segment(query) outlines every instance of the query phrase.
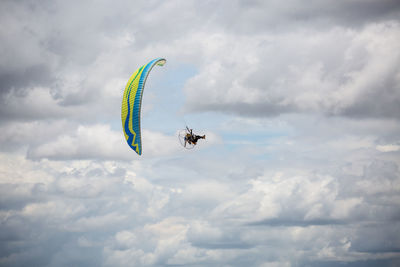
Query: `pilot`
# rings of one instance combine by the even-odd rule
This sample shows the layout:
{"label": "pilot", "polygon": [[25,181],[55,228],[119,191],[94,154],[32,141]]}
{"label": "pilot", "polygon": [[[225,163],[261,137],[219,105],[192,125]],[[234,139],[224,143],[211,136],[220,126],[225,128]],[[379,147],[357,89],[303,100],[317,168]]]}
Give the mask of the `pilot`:
{"label": "pilot", "polygon": [[196,145],[198,140],[201,139],[205,139],[205,135],[202,136],[193,134],[193,129],[188,129],[188,133],[186,134],[185,139],[184,137],[185,142],[184,146],[186,147],[186,143],[187,143],[191,144]]}

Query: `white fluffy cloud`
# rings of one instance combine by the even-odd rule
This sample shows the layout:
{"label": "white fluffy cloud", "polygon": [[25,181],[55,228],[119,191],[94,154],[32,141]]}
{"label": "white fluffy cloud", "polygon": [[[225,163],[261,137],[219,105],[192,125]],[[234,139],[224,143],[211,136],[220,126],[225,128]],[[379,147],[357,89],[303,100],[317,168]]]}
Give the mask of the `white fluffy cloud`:
{"label": "white fluffy cloud", "polygon": [[[397,228],[396,210],[400,180],[398,165],[384,161],[371,162],[363,166],[361,173],[354,172],[343,162],[343,171],[328,175],[329,168],[321,168],[317,171],[303,167],[282,168],[278,163],[273,170],[266,166],[262,174],[247,177],[238,172],[239,178],[233,178],[229,172],[219,179],[193,180],[196,176],[189,165],[184,164],[173,167],[181,169],[175,173],[185,173],[184,180],[158,181],[160,174],[171,170],[169,165],[146,162],[127,163],[80,161],[48,161],[34,162],[16,157],[10,158],[3,154],[1,171],[8,180],[2,179],[2,205],[8,209],[1,212],[3,230],[13,233],[18,229],[30,237],[23,242],[42,244],[44,249],[53,237],[57,239],[56,253],[45,254],[30,249],[24,252],[34,254],[51,265],[62,260],[69,260],[64,255],[69,254],[72,260],[96,264],[88,260],[80,253],[75,253],[73,248],[78,247],[93,255],[102,255],[105,265],[125,265],[132,261],[140,266],[167,264],[228,264],[235,265],[276,262],[286,263],[317,261],[356,261],[370,259],[379,260],[390,259],[398,245],[396,239],[384,244],[382,238],[392,235]],[[7,265],[22,264],[31,257],[15,247],[7,249],[19,258],[2,258],[2,262]],[[20,228],[21,221],[43,225],[39,228]],[[372,230],[380,232],[373,238],[365,234]],[[3,238],[13,243],[16,237],[7,235]],[[19,165],[19,172],[12,171],[11,164]],[[199,178],[208,172],[200,168]],[[288,257],[287,251],[293,251],[292,257]],[[376,256],[372,251],[380,251]]]}
{"label": "white fluffy cloud", "polygon": [[[97,124],[98,125],[82,126],[82,125],[72,130],[66,132],[60,131],[53,138],[43,139],[42,142],[29,148],[27,156],[32,159],[40,159],[44,158],[56,160],[81,159],[131,160],[137,156],[126,144],[122,131],[114,131],[110,129],[109,125],[105,125]],[[177,141],[176,136],[167,136],[161,133],[143,130],[143,134],[142,144],[145,155],[151,157],[168,155],[182,150]]]}
{"label": "white fluffy cloud", "polygon": [[282,113],[293,112],[310,112],[357,117],[398,117],[399,98],[398,94],[400,55],[396,46],[400,38],[400,27],[397,21],[383,23],[368,25],[357,31],[339,27],[333,28],[326,31],[312,30],[300,30],[275,34],[267,33],[248,36],[237,36],[233,34],[216,33],[209,35],[195,35],[193,39],[204,46],[202,64],[199,74],[189,80],[185,86],[185,91],[188,99],[187,108],[193,110],[212,110],[235,113],[251,116],[271,116]]}

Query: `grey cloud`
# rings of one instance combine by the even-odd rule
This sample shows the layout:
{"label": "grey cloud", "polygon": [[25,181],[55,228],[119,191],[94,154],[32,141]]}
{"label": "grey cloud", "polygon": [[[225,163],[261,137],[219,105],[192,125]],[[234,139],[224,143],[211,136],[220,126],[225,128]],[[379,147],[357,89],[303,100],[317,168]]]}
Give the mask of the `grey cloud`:
{"label": "grey cloud", "polygon": [[[0,86],[0,91],[1,95],[8,92],[13,88],[17,90],[32,86],[47,85],[54,81],[54,68],[56,59],[54,54],[46,50],[43,46],[49,26],[44,23],[42,17],[46,12],[42,9],[38,9],[34,8],[35,4],[30,6],[27,2],[23,2],[3,1],[1,14],[2,28],[0,32],[1,43],[0,48],[2,54],[2,61],[0,65],[0,75],[1,79]],[[33,20],[34,16],[38,19]]]}
{"label": "grey cloud", "polygon": [[314,226],[335,225],[341,225],[349,223],[343,220],[327,219],[300,220],[296,220],[291,218],[280,218],[278,219],[269,219],[258,222],[254,222],[249,224],[249,225],[258,226],[262,226],[283,227],[305,227]]}
{"label": "grey cloud", "polygon": [[[104,4],[99,3],[96,12],[87,12],[94,9],[89,2],[83,2],[79,5],[66,5],[61,2],[3,1],[1,11],[2,30],[0,31],[2,60],[0,67],[0,100],[4,109],[0,111],[0,116],[4,119],[42,119],[42,115],[37,112],[29,112],[30,103],[26,103],[26,109],[19,110],[15,107],[22,106],[11,102],[10,99],[19,98],[22,102],[30,91],[38,87],[46,88],[48,92],[48,97],[53,98],[54,106],[81,106],[88,102],[93,102],[94,93],[99,91],[98,85],[93,83],[93,79],[103,77],[99,73],[90,75],[88,69],[97,63],[101,55],[109,53],[119,44],[114,42],[115,38],[113,30],[106,21],[111,19],[103,14],[106,14],[116,17],[124,10],[118,9],[117,14],[108,13],[109,8]],[[42,109],[48,119],[55,115],[53,111],[43,104]],[[33,105],[42,100],[33,98]],[[93,77],[88,83],[88,77]]]}
{"label": "grey cloud", "polygon": [[[383,223],[376,223],[368,224],[362,227],[359,227],[355,233],[350,249],[351,251],[373,253],[373,254],[384,253],[400,253],[400,240],[391,238],[395,234],[399,231],[400,224],[398,220],[389,224]],[[366,240],[374,240],[374,242],[366,242]]]}
{"label": "grey cloud", "polygon": [[23,70],[17,72],[11,73],[7,73],[7,71],[2,72],[0,78],[0,83],[1,97],[8,93],[13,89],[18,89],[15,93],[23,94],[25,89],[34,86],[44,86],[52,84],[55,80],[53,76],[51,71],[47,66],[43,65],[36,65]]}
{"label": "grey cloud", "polygon": [[[325,32],[316,30],[302,31],[272,35],[267,34],[250,37],[235,37],[223,34],[208,37],[210,42],[215,42],[213,50],[206,51],[206,56],[200,72],[186,83],[185,90],[187,98],[186,109],[190,111],[217,111],[246,116],[274,116],[284,113],[319,113],[331,116],[347,116],[355,118],[398,118],[399,110],[398,82],[399,60],[396,45],[400,35],[398,21],[379,24],[369,24],[359,30],[350,31],[345,28],[338,28]],[[229,64],[233,53],[240,64]],[[246,50],[246,54],[239,52]],[[228,46],[230,52],[226,52]]]}
{"label": "grey cloud", "polygon": [[[208,3],[180,2],[186,12],[178,12],[173,3],[139,2],[134,7],[122,1],[114,5],[104,2],[97,3],[95,11],[90,1],[73,6],[60,2],[42,3],[5,1],[3,10],[11,10],[18,16],[9,16],[6,12],[2,18],[6,29],[1,34],[1,38],[8,41],[1,45],[5,55],[4,62],[12,62],[0,68],[2,103],[8,104],[4,94],[17,94],[38,86],[48,87],[55,106],[69,107],[71,117],[72,110],[87,103],[99,102],[97,91],[112,77],[119,77],[129,69],[125,58],[140,59],[149,53],[144,47],[150,43],[158,50],[193,63],[193,57],[201,57],[213,45],[207,37],[222,32],[234,35],[239,32],[239,39],[235,36],[222,49],[229,51],[230,44],[239,41],[238,49],[250,53],[270,64],[271,68],[262,67],[238,79],[239,85],[247,84],[257,89],[256,93],[266,94],[273,88],[301,99],[306,98],[294,89],[298,81],[286,67],[293,65],[301,69],[312,63],[293,60],[299,57],[304,60],[301,49],[308,49],[306,53],[316,52],[315,60],[323,60],[324,77],[314,77],[329,91],[343,84],[335,79],[329,80],[330,73],[339,71],[340,78],[344,78],[350,72],[342,72],[338,67],[353,63],[336,60],[345,57],[342,53],[347,43],[334,36],[336,48],[331,44],[320,44],[322,49],[307,48],[307,42],[299,47],[296,38],[305,37],[300,35],[291,40],[275,43],[269,52],[262,48],[271,46],[271,41],[259,42],[257,36],[270,36],[270,41],[282,34],[273,29],[277,25],[296,25],[299,21],[311,21],[305,27],[312,31],[303,35],[325,32],[312,26],[322,20],[333,27],[344,26],[341,21],[361,21],[362,26],[394,19],[399,8],[395,1],[363,2],[355,1],[303,4],[299,0],[287,3],[239,2],[221,2],[212,6]],[[386,117],[398,114],[397,82],[393,78],[398,70],[394,69],[385,80],[377,80],[378,85],[370,92],[360,96],[360,101],[349,106],[337,107],[334,100],[326,108],[324,100],[313,104],[322,107],[327,114],[344,115],[359,117],[372,116]],[[217,104],[212,100],[195,104],[189,95],[188,105],[195,110],[212,110],[252,116],[272,116],[286,112],[299,111],[298,102],[272,92],[269,98],[261,97],[259,102],[237,102]],[[9,107],[1,112],[2,118],[42,118],[42,114],[15,111]],[[171,51],[165,47],[175,46],[178,40],[188,40],[191,51]],[[232,84],[220,82],[230,76],[217,77],[218,85],[227,90]],[[244,43],[259,43],[259,47],[249,47],[239,43],[242,36],[248,36]],[[200,42],[196,40],[198,33],[205,33]],[[289,33],[296,32],[299,28],[290,26]],[[280,60],[270,58],[271,54],[279,54]],[[103,59],[110,67],[99,67]],[[230,69],[225,73],[234,73],[241,70]],[[103,96],[102,104],[107,103],[107,96]],[[92,110],[102,109],[95,103]],[[289,75],[283,75],[276,78],[280,71]],[[358,55],[355,61],[361,60],[363,55]],[[194,88],[207,95],[204,89]],[[286,55],[288,61],[279,62]],[[275,76],[277,84],[270,84]],[[248,35],[249,28],[256,32]],[[329,50],[333,56],[324,55]],[[213,61],[204,61],[209,66]],[[353,67],[349,71],[359,71]],[[46,111],[49,117],[53,112]],[[30,56],[24,56],[28,50]],[[109,78],[103,77],[108,72]],[[284,49],[279,53],[282,44]]]}
{"label": "grey cloud", "polygon": [[[389,259],[380,259],[374,260],[376,259],[372,259],[370,260],[364,260],[354,261],[346,263],[346,266],[353,267],[372,267],[377,266],[388,267],[392,267],[397,265],[399,261],[399,259],[393,259],[395,260]],[[315,261],[311,262],[305,262],[304,264],[307,266],[314,267],[318,266],[333,267],[342,266],[344,262],[340,261]]]}
{"label": "grey cloud", "polygon": [[347,27],[361,27],[367,23],[376,22],[393,19],[397,19],[400,9],[398,2],[396,0],[374,1],[359,1],[355,0],[338,2],[339,1],[323,1],[325,2],[314,1],[306,3],[297,0],[281,2],[279,1],[248,1],[244,2],[238,1],[232,2],[228,5],[222,4],[215,6],[225,15],[217,17],[217,21],[223,24],[227,29],[245,34],[264,32],[266,28],[271,31],[284,30],[289,30],[298,27],[329,28],[333,25],[341,25]]}
{"label": "grey cloud", "polygon": [[[43,182],[37,195],[28,192],[32,185],[6,186],[13,194],[6,194],[7,198],[14,195],[24,201],[18,203],[9,198],[0,209],[14,215],[4,218],[1,228],[10,234],[4,237],[8,246],[3,248],[2,265],[24,265],[28,260],[50,266],[73,262],[89,266],[122,264],[134,262],[138,265],[199,264],[229,264],[236,266],[246,263],[282,261],[288,251],[296,250],[297,245],[308,250],[307,255],[287,261],[305,262],[318,253],[328,239],[331,249],[337,253],[333,260],[343,257],[355,262],[359,260],[357,252],[367,253],[371,261],[376,261],[376,251],[396,253],[398,240],[393,233],[397,232],[397,226],[389,227],[394,221],[382,215],[391,213],[395,208],[388,206],[380,212],[379,219],[368,215],[376,205],[386,205],[378,199],[370,198],[370,186],[357,188],[361,191],[344,191],[349,185],[347,179],[335,179],[321,175],[316,179],[311,176],[293,177],[287,171],[280,178],[267,175],[255,176],[253,186],[243,185],[241,180],[230,179],[227,173],[220,180],[229,179],[230,185],[213,180],[197,182],[198,187],[209,193],[202,194],[207,201],[195,201],[201,197],[192,195],[197,192],[190,189],[197,172],[190,171],[191,164],[173,165],[147,162],[126,163],[79,161],[70,161],[65,163],[47,162],[47,174],[54,179]],[[364,206],[352,206],[363,210],[363,216],[349,212],[340,218],[325,216],[320,218],[302,219],[316,205],[322,205],[322,212],[336,210],[331,206],[342,199],[349,199],[363,196]],[[353,176],[353,183],[374,182],[377,176],[392,176],[387,178],[397,184],[399,177],[393,164],[370,164],[364,174]],[[265,211],[259,203],[267,204],[266,210],[274,209],[273,203],[279,204],[282,210],[273,218],[254,222],[253,217]],[[168,179],[167,183],[158,177],[159,173],[170,172],[178,168],[186,175],[180,183],[178,178]],[[396,189],[385,186],[378,190],[386,193]],[[10,245],[18,240],[24,245],[16,247]],[[393,262],[396,256],[389,256],[386,262]],[[395,198],[396,195],[385,194],[385,198]],[[218,253],[217,257],[210,257],[207,253]],[[348,209],[348,205],[339,206],[339,213],[342,208]],[[39,244],[38,249],[33,249],[32,244]],[[381,245],[389,239],[390,245]],[[349,252],[343,249],[351,244]],[[381,183],[386,184],[386,180],[378,179]],[[267,254],[265,247],[272,247]],[[266,167],[265,172],[270,173],[270,169]],[[12,259],[11,254],[19,256]],[[226,190],[215,189],[219,186]],[[329,183],[338,184],[330,187]]]}
{"label": "grey cloud", "polygon": [[20,184],[2,183],[0,186],[0,193],[1,191],[0,200],[0,210],[9,209],[15,210],[19,210],[26,206],[27,204],[31,203],[40,202],[44,200],[41,196],[42,193],[45,193],[41,187],[43,187],[43,184],[39,183],[31,185],[32,184]]}
{"label": "grey cloud", "polygon": [[216,241],[212,240],[208,240],[205,242],[200,242],[192,241],[191,244],[196,247],[215,250],[213,249],[249,249],[253,247],[254,245],[244,243],[237,240],[230,241],[228,240],[218,240]]}
{"label": "grey cloud", "polygon": [[361,96],[359,101],[352,106],[347,108],[343,111],[343,115],[357,118],[372,117],[379,117],[383,118],[388,117],[397,117],[397,114],[400,114],[400,110],[399,105],[400,101],[400,97],[398,94],[399,88],[396,81],[391,79],[387,81],[381,86],[377,87],[375,91]]}

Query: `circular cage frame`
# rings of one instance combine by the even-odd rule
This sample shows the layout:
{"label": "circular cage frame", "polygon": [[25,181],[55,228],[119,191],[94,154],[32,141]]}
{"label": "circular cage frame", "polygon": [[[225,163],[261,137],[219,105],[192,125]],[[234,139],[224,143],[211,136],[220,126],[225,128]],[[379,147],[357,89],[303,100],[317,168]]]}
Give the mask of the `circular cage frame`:
{"label": "circular cage frame", "polygon": [[185,138],[188,133],[189,133],[187,129],[183,129],[178,132],[178,137],[179,141],[183,148],[184,147],[186,149],[193,149],[195,145],[196,144],[191,143],[190,145],[188,141],[185,145]]}

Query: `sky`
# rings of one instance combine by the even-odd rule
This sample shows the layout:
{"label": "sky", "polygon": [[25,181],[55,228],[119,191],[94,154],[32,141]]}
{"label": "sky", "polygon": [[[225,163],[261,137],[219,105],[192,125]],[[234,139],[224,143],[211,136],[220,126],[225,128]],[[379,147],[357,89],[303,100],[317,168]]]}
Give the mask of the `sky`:
{"label": "sky", "polygon": [[[0,4],[0,266],[311,266],[400,266],[400,3],[396,0],[257,1],[221,0],[217,1],[171,0],[116,1],[2,0]],[[168,60],[163,67],[155,67],[150,74],[144,91],[141,116],[143,155],[139,156],[126,145],[120,118],[122,94],[130,75],[139,67],[158,57]],[[206,137],[192,151],[181,147],[176,134],[187,125]]]}

